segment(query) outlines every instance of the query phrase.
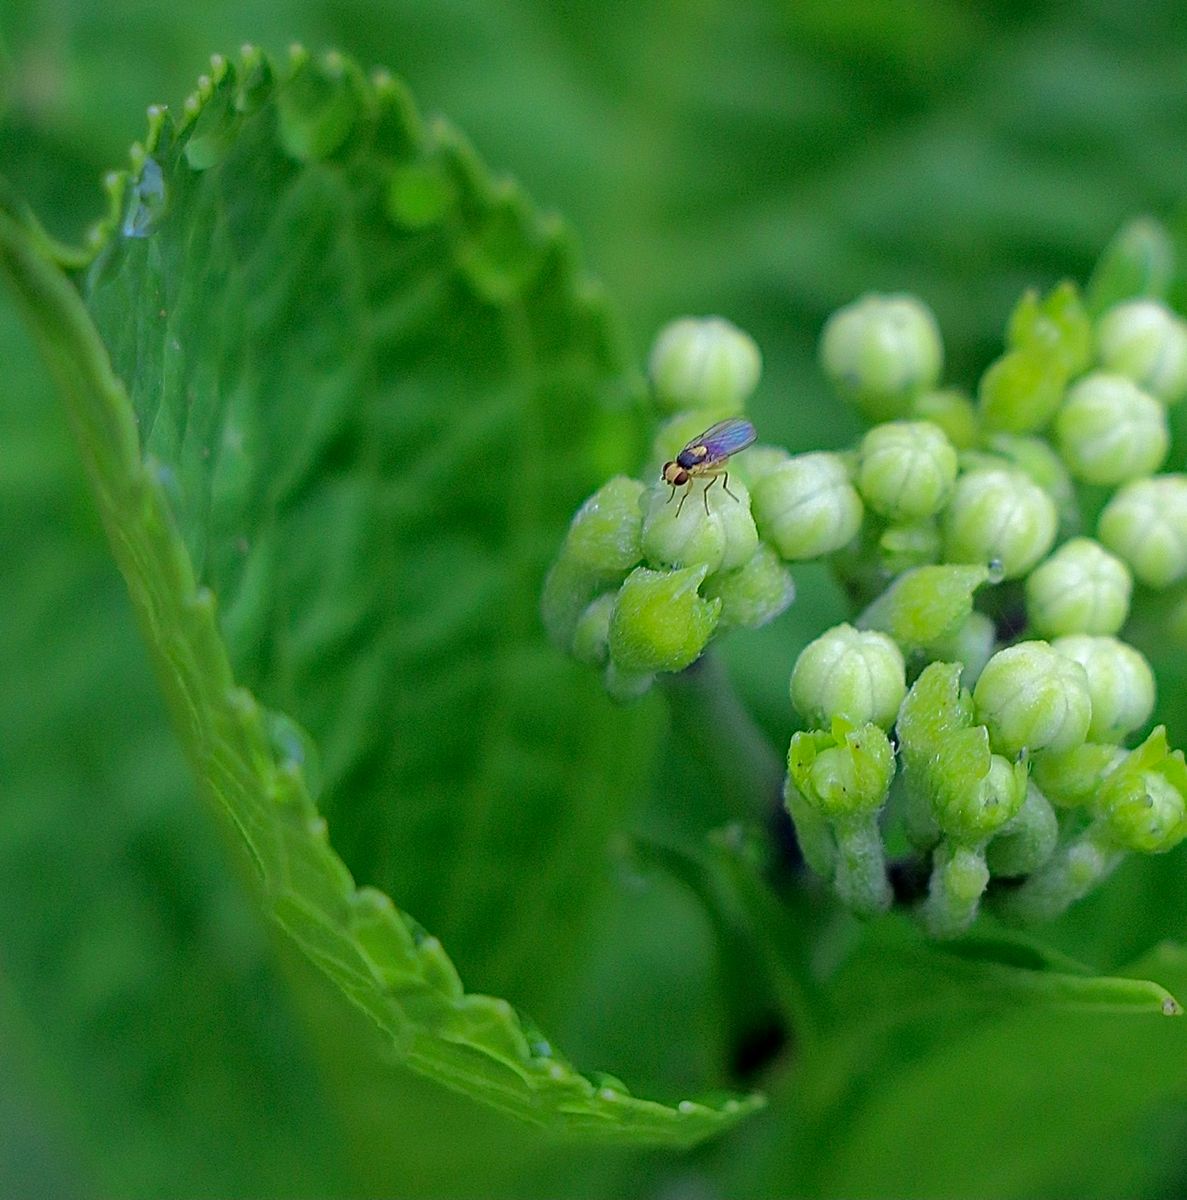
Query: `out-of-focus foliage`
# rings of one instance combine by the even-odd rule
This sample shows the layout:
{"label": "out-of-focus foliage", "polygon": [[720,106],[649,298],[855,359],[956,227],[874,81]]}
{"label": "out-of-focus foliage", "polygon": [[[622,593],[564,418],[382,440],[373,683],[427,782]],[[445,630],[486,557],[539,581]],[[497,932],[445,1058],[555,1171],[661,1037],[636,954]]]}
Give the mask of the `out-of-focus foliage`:
{"label": "out-of-focus foliage", "polygon": [[[1042,1012],[913,1016],[902,995],[919,987],[886,931],[865,942],[848,922],[817,930],[816,955],[847,961],[837,1050],[798,1070],[794,1046],[770,1070],[771,1112],[693,1158],[548,1150],[520,1131],[378,1065],[372,1031],[344,1017],[302,966],[276,957],[199,812],[45,375],[2,292],[0,326],[0,1188],[6,1194],[443,1194],[641,1195],[676,1188],[751,1194],[1087,1195],[1174,1194],[1186,1121],[1183,1032],[1160,1019]],[[398,70],[428,109],[446,112],[481,150],[578,229],[589,261],[621,307],[636,351],[676,311],[720,311],[756,335],[767,362],[755,422],[793,448],[842,445],[857,429],[828,405],[812,355],[823,317],[864,290],[914,290],[933,304],[945,333],[949,379],[969,382],[991,355],[1022,288],[1084,274],[1115,228],[1136,211],[1172,214],[1187,189],[1187,102],[1179,74],[1187,40],[1177,4],[957,5],[460,2],[429,5],[320,0],[175,5],[7,0],[0,15],[0,170],[57,234],[75,239],[104,206],[98,179],[143,132],[145,104],[180,101],[211,53],[250,40],[278,50],[294,39]],[[735,999],[715,974],[718,957],[735,980],[751,960],[726,955],[715,922],[684,887],[608,860],[595,918],[570,949],[575,983],[541,1000],[538,1014],[572,1057],[666,1095],[729,1078]],[[1075,958],[1114,973],[1187,926],[1182,853],[1127,866],[1051,935]],[[697,768],[698,746],[678,731],[648,775],[621,776],[604,802],[641,827],[690,840],[737,815]],[[824,578],[803,572],[796,607],[768,629],[735,638],[730,665],[752,707],[782,743],[792,728],[783,666],[836,609]],[[1163,709],[1177,744],[1187,737],[1184,654],[1165,650],[1156,661]],[[1182,997],[1185,972],[1173,957],[1142,969]],[[405,845],[409,863],[433,857],[433,841]],[[569,495],[550,509],[558,539]],[[959,1129],[935,1116],[960,1108]],[[1183,466],[1181,433],[1168,463]]]}

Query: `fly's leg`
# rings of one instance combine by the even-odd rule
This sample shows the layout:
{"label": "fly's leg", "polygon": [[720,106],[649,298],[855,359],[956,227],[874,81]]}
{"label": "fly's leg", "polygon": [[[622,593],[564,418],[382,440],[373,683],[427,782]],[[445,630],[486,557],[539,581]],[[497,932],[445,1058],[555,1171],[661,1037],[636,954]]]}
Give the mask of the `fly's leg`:
{"label": "fly's leg", "polygon": [[675,485],[671,485],[671,491],[667,503],[670,503],[675,497],[676,491],[677,489]]}
{"label": "fly's leg", "polygon": [[[678,520],[684,504],[688,497],[691,488],[686,488],[682,496],[677,509],[676,518]],[[675,491],[673,487],[673,496]]]}
{"label": "fly's leg", "polygon": [[728,489],[728,472],[725,471],[722,486],[725,492],[736,502],[738,501],[738,497]]}
{"label": "fly's leg", "polygon": [[706,516],[710,515],[708,500],[708,492],[715,482],[719,480],[721,476],[713,475],[705,486],[702,494]]}

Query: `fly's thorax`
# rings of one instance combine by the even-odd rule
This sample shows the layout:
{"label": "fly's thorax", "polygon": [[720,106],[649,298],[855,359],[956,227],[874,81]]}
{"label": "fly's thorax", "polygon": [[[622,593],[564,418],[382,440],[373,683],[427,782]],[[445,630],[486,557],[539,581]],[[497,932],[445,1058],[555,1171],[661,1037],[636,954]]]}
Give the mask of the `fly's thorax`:
{"label": "fly's thorax", "polygon": [[706,461],[708,457],[708,450],[705,445],[699,444],[685,447],[677,457],[677,463],[682,467],[688,470]]}

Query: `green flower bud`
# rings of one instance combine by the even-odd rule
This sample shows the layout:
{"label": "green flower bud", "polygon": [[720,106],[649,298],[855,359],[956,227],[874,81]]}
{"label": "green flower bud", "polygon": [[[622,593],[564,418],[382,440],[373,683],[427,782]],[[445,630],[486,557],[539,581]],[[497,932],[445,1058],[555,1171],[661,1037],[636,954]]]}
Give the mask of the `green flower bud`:
{"label": "green flower bud", "polygon": [[817,452],[795,456],[774,466],[754,482],[752,511],[761,536],[775,547],[783,558],[792,561],[816,558],[832,553],[846,545],[859,531],[863,514],[862,500],[851,484],[844,462],[837,454]]}
{"label": "green flower bud", "polygon": [[997,631],[993,620],[986,614],[974,610],[957,630],[949,636],[938,640],[930,647],[929,652],[936,660],[964,664],[959,679],[964,688],[972,688],[994,652],[997,640]]}
{"label": "green flower bud", "polygon": [[938,426],[925,421],[898,421],[875,426],[861,441],[857,483],[859,491],[872,509],[891,520],[904,521],[929,517],[940,511],[950,496],[957,473],[956,451]]}
{"label": "green flower bud", "polygon": [[734,627],[758,628],[768,623],[788,608],[795,598],[795,585],[791,575],[771,547],[761,543],[756,552],[746,564],[732,571],[719,573],[706,579],[703,591],[706,599],[719,598],[722,604],[719,632]]}
{"label": "green flower bud", "polygon": [[750,495],[742,483],[732,479],[729,485],[732,496],[726,492],[721,479],[689,482],[686,495],[673,497],[667,484],[659,483],[650,488],[645,498],[641,542],[649,563],[679,566],[706,566],[710,572],[733,570],[745,564],[758,548],[758,535],[750,510]]}
{"label": "green flower bud", "polygon": [[617,599],[617,593],[609,592],[598,597],[587,606],[577,621],[572,643],[572,655],[577,660],[591,666],[601,666],[605,664],[608,654],[609,630],[611,618]]}
{"label": "green flower bud", "polygon": [[1097,328],[1097,342],[1100,361],[1105,368],[1132,380],[1148,393],[1166,404],[1176,404],[1187,395],[1187,324],[1159,300],[1135,299],[1115,305],[1102,316]]}
{"label": "green flower bud", "polygon": [[[1061,527],[1073,531],[1078,528],[1080,517],[1079,506],[1071,476],[1059,455],[1043,437],[1000,433],[989,436],[985,443],[993,455],[1022,471],[1051,497],[1059,514]],[[1000,468],[1000,461],[988,464]]]}
{"label": "green flower bud", "polygon": [[1082,666],[1052,649],[1045,641],[1026,641],[995,653],[982,672],[973,693],[977,714],[989,729],[992,747],[999,753],[1013,757],[1027,750],[1069,750],[1085,741],[1093,714],[1088,681]]}
{"label": "green flower bud", "polygon": [[1007,342],[1011,349],[1028,349],[1057,357],[1069,374],[1074,375],[1085,369],[1092,360],[1092,324],[1073,283],[1064,280],[1042,299],[1034,289],[1024,294],[1011,315],[1007,332]]}
{"label": "green flower bud", "polygon": [[1162,853],[1171,849],[1187,836],[1187,766],[1181,751],[1171,751],[1167,743],[1165,727],[1159,726],[1142,745],[1134,750],[1105,780],[1094,803],[1108,835],[1124,848],[1146,853]]}
{"label": "green flower bud", "polygon": [[929,650],[955,635],[971,615],[975,590],[988,579],[987,567],[946,564],[919,567],[904,573],[858,617],[858,628],[880,630],[890,635],[904,651]]}
{"label": "green flower bud", "polygon": [[971,727],[974,722],[974,710],[970,694],[960,686],[961,667],[959,663],[935,662],[926,667],[915,681],[900,707],[896,728],[905,763],[912,770],[928,766],[944,741],[953,733]]}
{"label": "green flower bud", "polygon": [[781,447],[760,444],[751,446],[745,454],[730,460],[730,468],[731,480],[736,474],[752,491],[757,481],[791,459],[789,453]]}
{"label": "green flower bud", "polygon": [[860,632],[847,624],[841,624],[827,631],[804,648],[793,671],[790,684],[791,700],[797,711],[817,727],[828,726],[838,717],[859,725],[870,723],[889,729],[906,692],[903,654],[891,639],[878,632]]}
{"label": "green flower bud", "polygon": [[624,573],[637,564],[643,556],[640,541],[641,518],[640,500],[645,488],[639,481],[616,475],[587,499],[572,519],[562,553],[589,572],[610,577]]}
{"label": "green flower bud", "polygon": [[[901,706],[897,729],[905,771],[908,823],[915,841],[928,823],[950,840],[969,845],[981,843],[1011,820],[1022,806],[1026,785],[1026,768],[991,753],[987,728],[974,724],[973,704],[967,691],[960,686],[960,663],[932,663],[921,673]],[[926,810],[928,822],[919,819]]]}
{"label": "green flower bud", "polygon": [[564,653],[571,653],[578,620],[586,608],[608,582],[601,573],[591,573],[562,552],[545,577],[540,608],[542,621],[550,641]]}
{"label": "green flower bud", "polygon": [[1140,296],[1158,297],[1166,294],[1173,276],[1175,253],[1170,235],[1160,223],[1148,217],[1139,217],[1126,224],[1112,240],[1101,256],[1094,270],[1088,287],[1089,309],[1094,314],[1100,314],[1118,302]]}
{"label": "green flower bud", "polygon": [[[861,915],[872,915],[889,907],[891,896],[877,814],[885,804],[894,772],[894,753],[884,732],[873,724],[857,727],[838,719],[830,731],[799,732],[793,736],[788,757],[789,795],[796,791],[806,805],[829,822],[836,850],[831,860],[834,887],[845,905]],[[799,833],[802,819],[802,805],[791,809]],[[801,836],[816,837],[808,820]]]}
{"label": "green flower bud", "polygon": [[1029,782],[1022,806],[1016,816],[995,835],[987,848],[986,861],[992,874],[1001,877],[1021,877],[1031,874],[1049,860],[1057,844],[1059,833],[1058,819],[1050,803],[1034,783]]}
{"label": "green flower bud", "polygon": [[941,389],[923,393],[914,400],[911,411],[911,416],[929,421],[939,427],[957,450],[970,449],[978,443],[980,435],[980,423],[976,408],[966,395],[955,389]]}
{"label": "green flower bud", "polygon": [[1122,561],[1089,538],[1075,538],[1065,543],[1029,575],[1026,582],[1026,601],[1028,618],[1035,631],[1045,637],[1055,637],[1072,633],[1113,634],[1122,627],[1128,615],[1133,583],[1131,572]]}
{"label": "green flower bud", "polygon": [[990,875],[982,848],[944,842],[935,852],[927,899],[922,906],[921,915],[929,936],[936,939],[950,939],[964,933],[977,916],[980,899],[986,888]]}
{"label": "green flower bud", "polygon": [[1020,810],[1025,796],[1027,773],[1025,764],[1010,762],[1000,755],[991,753],[988,733],[985,727],[977,725],[953,734],[939,749],[927,772],[926,782],[929,788],[933,815],[940,830],[948,839],[965,844],[979,844],[1010,823]]}
{"label": "green flower bud", "polygon": [[687,317],[670,322],[657,336],[650,355],[649,372],[657,404],[667,411],[692,409],[722,417],[739,413],[757,385],[761,370],[761,355],[753,338],[721,317],[694,318]]}
{"label": "green flower bud", "polygon": [[879,295],[869,294],[835,312],[826,322],[822,335],[820,353],[823,369],[840,395],[853,404],[871,421],[884,421],[909,414],[915,396],[935,386],[942,368],[943,350],[939,328],[928,306],[908,295]]}
{"label": "green flower bud", "polygon": [[1085,669],[1092,708],[1092,717],[1088,732],[1090,741],[1105,743],[1119,742],[1149,719],[1155,704],[1155,680],[1149,664],[1139,651],[1113,637],[1077,634],[1058,638],[1051,644],[1053,650],[1079,663]]}
{"label": "green flower bud", "polygon": [[638,567],[628,576],[619,592],[610,623],[609,650],[612,664],[617,671],[630,675],[645,675],[661,671],[676,671],[688,666],[700,656],[716,626],[721,606],[720,600],[706,601],[697,592],[708,571],[703,566],[667,572]]}
{"label": "green flower bud", "polygon": [[1070,750],[1061,752],[1044,751],[1033,757],[1032,776],[1034,781],[1052,803],[1062,808],[1082,807],[1090,803],[1096,795],[1104,778],[1126,757],[1126,752],[1115,745],[1089,742]]}
{"label": "green flower bud", "polygon": [[1129,564],[1137,578],[1151,587],[1162,588],[1187,577],[1187,476],[1176,474],[1137,480],[1122,487],[1103,510],[1099,520],[1098,533],[1101,541]]}
{"label": "green flower bud", "polygon": [[1056,509],[1050,497],[1020,471],[1001,469],[978,469],[958,477],[952,499],[943,520],[947,560],[959,563],[999,563],[1005,579],[1021,577],[1048,552],[1055,538],[1057,523]]}
{"label": "green flower bud", "polygon": [[1032,347],[1009,351],[990,365],[981,378],[978,391],[981,416],[987,429],[1019,433],[1039,432],[1048,424],[1060,405],[1069,374],[1065,361],[1057,354]]}
{"label": "green flower bud", "polygon": [[939,528],[933,518],[908,523],[889,525],[880,535],[878,541],[879,560],[884,573],[894,576],[912,568],[936,563],[942,554],[943,543]]}
{"label": "green flower bud", "polygon": [[841,719],[830,731],[818,730],[799,732],[793,735],[789,750],[788,773],[804,799],[831,821],[839,821],[880,810],[887,798],[894,773],[894,754],[884,730],[872,724],[856,727]]}
{"label": "green flower bud", "polygon": [[1061,454],[1073,475],[1088,483],[1112,486],[1148,475],[1161,466],[1169,447],[1169,433],[1164,407],[1125,376],[1098,372],[1083,378],[1071,388],[1056,418],[1055,431]]}

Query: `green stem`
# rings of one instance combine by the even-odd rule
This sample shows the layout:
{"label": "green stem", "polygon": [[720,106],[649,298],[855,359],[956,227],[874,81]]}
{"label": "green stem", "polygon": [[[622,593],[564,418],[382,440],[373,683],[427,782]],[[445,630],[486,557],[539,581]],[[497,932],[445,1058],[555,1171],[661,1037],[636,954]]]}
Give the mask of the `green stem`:
{"label": "green stem", "polygon": [[766,827],[773,811],[782,806],[782,791],[786,771],[785,762],[742,704],[721,661],[708,653],[696,663],[679,674],[659,676],[664,682],[675,735],[689,769],[707,781],[727,809],[727,819],[747,819]]}

